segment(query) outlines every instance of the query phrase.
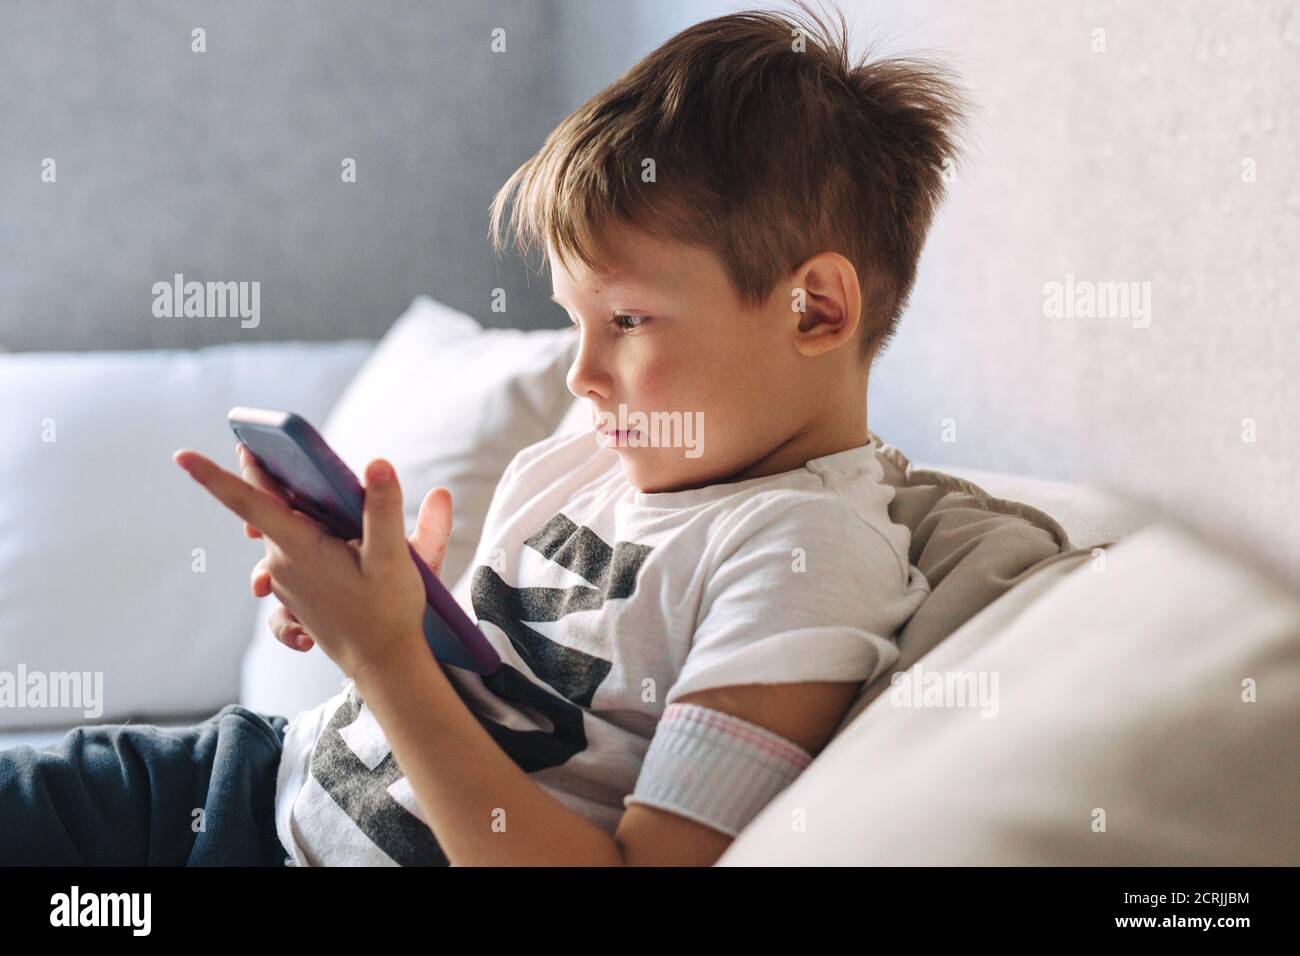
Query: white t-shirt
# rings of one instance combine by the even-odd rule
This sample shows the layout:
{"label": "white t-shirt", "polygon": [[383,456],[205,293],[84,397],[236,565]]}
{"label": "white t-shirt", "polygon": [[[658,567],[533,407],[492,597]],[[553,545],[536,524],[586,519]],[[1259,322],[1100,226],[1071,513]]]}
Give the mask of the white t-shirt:
{"label": "white t-shirt", "polygon": [[[539,784],[565,805],[614,834],[664,707],[691,691],[739,684],[870,680],[895,663],[897,632],[930,592],[929,583],[908,560],[909,530],[887,517],[894,489],[885,483],[874,443],[813,459],[785,473],[676,492],[643,493],[626,482],[618,455],[589,432],[552,436],[519,452],[504,472],[491,504],[470,574],[456,596],[503,658],[501,670],[489,678],[444,665],[452,685],[497,743]],[[349,681],[338,695],[290,721],[275,796],[277,832],[297,865],[414,865],[446,862],[378,724]]]}

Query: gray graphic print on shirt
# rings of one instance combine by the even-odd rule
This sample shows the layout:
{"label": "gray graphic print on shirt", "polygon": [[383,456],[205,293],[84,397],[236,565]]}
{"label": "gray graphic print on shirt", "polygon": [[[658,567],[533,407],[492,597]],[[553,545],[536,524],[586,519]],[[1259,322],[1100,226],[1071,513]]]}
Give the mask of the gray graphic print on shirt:
{"label": "gray graphic print on shirt", "polygon": [[[472,576],[472,603],[478,622],[490,622],[503,632],[537,681],[505,661],[495,674],[482,678],[483,685],[500,699],[540,713],[551,725],[550,729],[519,730],[476,713],[456,682],[451,683],[492,739],[527,773],[561,765],[588,746],[582,716],[611,667],[611,662],[552,640],[526,623],[556,622],[573,613],[601,608],[605,601],[628,598],[634,593],[639,572],[653,548],[621,540],[612,547],[588,527],[577,525],[560,512],[524,543],[551,562],[581,577],[590,586],[552,587],[513,587],[488,565],[479,565]],[[329,722],[312,756],[311,775],[375,844],[400,865],[449,865],[430,829],[394,797],[389,788],[403,776],[390,751],[372,770],[352,749],[341,733],[359,717],[361,701],[353,689]]]}

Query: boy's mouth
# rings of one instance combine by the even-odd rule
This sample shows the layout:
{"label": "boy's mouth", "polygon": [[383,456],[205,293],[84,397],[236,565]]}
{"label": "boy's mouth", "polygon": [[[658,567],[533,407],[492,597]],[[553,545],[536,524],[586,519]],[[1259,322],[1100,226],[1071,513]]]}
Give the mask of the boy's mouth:
{"label": "boy's mouth", "polygon": [[609,447],[618,447],[628,445],[633,436],[639,435],[639,431],[635,429],[627,430],[606,429],[598,427],[596,430],[603,442]]}

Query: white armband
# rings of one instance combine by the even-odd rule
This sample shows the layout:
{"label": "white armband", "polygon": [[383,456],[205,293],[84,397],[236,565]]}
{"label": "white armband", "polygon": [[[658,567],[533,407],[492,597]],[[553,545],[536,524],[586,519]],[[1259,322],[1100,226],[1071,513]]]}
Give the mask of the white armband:
{"label": "white armband", "polygon": [[680,702],[669,705],[657,725],[633,792],[624,798],[624,806],[640,803],[674,812],[735,837],[775,797],[799,776],[813,758],[806,750],[767,729],[725,713],[694,704]]}

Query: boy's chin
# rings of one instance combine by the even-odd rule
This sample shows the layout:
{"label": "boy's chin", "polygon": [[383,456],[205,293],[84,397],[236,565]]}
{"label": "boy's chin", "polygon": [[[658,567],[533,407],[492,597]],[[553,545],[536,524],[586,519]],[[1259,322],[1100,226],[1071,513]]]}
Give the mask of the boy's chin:
{"label": "boy's chin", "polygon": [[619,449],[625,478],[631,486],[643,493],[652,494],[689,490],[705,484],[695,472],[680,467],[680,460],[676,469],[669,463],[655,460],[644,455],[644,449],[640,456],[637,449]]}
{"label": "boy's chin", "polygon": [[619,449],[619,455],[624,476],[630,486],[643,493],[656,493],[666,490],[664,477],[660,470],[650,466],[646,463],[633,460],[634,456],[625,449]]}

